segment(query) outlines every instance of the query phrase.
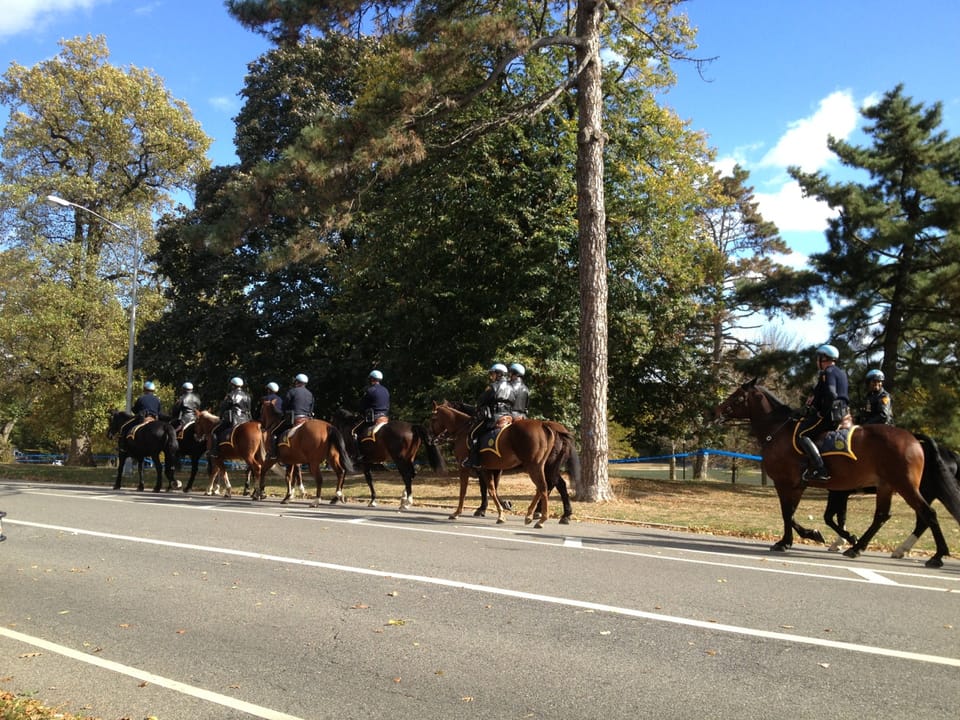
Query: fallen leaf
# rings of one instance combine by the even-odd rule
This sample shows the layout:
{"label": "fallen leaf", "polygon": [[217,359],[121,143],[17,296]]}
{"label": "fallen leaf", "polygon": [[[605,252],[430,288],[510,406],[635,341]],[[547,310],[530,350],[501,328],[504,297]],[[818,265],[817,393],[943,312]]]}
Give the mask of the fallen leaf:
{"label": "fallen leaf", "polygon": [[181,635],[186,633],[186,630],[184,629],[178,629],[176,632],[176,634],[181,634]]}
{"label": "fallen leaf", "polygon": [[392,591],[387,593],[387,595],[391,597],[395,597],[398,596],[398,592],[396,591]]}
{"label": "fallen leaf", "polygon": [[27,658],[38,657],[42,655],[42,653],[40,652],[28,652],[30,653],[25,653],[18,656],[18,658]]}
{"label": "fallen leaf", "polygon": [[600,631],[599,635],[606,636],[611,634],[611,631]]}
{"label": "fallen leaf", "polygon": [[396,677],[392,679],[394,683],[400,683],[402,679],[401,677]]}
{"label": "fallen leaf", "polygon": [[830,663],[818,663],[820,667],[827,668],[831,667],[830,666]]}
{"label": "fallen leaf", "polygon": [[146,681],[143,681],[138,684],[138,687],[143,688],[148,686],[150,684]]}
{"label": "fallen leaf", "polygon": [[131,625],[127,623],[123,623],[119,624],[119,627],[123,629],[127,629],[131,627]]}
{"label": "fallen leaf", "polygon": [[232,684],[228,686],[228,688],[233,689],[240,689],[241,687],[241,685],[237,684]]}
{"label": "fallen leaf", "polygon": [[473,702],[474,700],[475,699],[471,696],[463,696],[462,699],[463,702]]}
{"label": "fallen leaf", "polygon": [[58,612],[58,614],[63,615],[68,614],[71,612],[68,610],[63,610]]}
{"label": "fallen leaf", "polygon": [[713,649],[709,649],[705,651],[705,654],[709,656],[716,656],[718,653],[718,651]]}
{"label": "fallen leaf", "polygon": [[362,603],[358,603],[352,606],[351,605],[351,609],[369,609],[370,606],[366,604]]}
{"label": "fallen leaf", "polygon": [[387,623],[388,626],[398,626],[405,625],[405,620],[401,619],[390,619]]}
{"label": "fallen leaf", "polygon": [[946,629],[952,629],[955,627],[951,624],[947,624],[943,626]]}
{"label": "fallen leaf", "polygon": [[788,625],[781,625],[780,627],[783,629],[794,629],[795,627],[796,626]]}

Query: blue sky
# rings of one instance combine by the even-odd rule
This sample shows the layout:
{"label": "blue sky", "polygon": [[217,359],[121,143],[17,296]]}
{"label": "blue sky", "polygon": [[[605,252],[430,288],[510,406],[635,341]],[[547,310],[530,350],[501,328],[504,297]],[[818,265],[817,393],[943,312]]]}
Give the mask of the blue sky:
{"label": "blue sky", "polygon": [[[722,168],[738,162],[749,170],[764,217],[775,222],[795,252],[787,261],[802,266],[808,253],[824,249],[822,233],[828,210],[801,196],[785,171],[788,164],[825,172],[838,179],[845,176],[824,145],[828,134],[861,143],[859,108],[901,82],[914,101],[944,103],[944,128],[953,136],[960,134],[960,53],[954,40],[960,28],[960,2],[951,0],[776,0],[689,0],[682,8],[699,31],[697,57],[715,57],[701,79],[691,65],[678,65],[679,84],[661,99],[708,136]],[[93,34],[105,34],[113,63],[154,69],[175,97],[185,100],[214,142],[209,157],[214,164],[233,163],[233,125],[247,64],[268,48],[267,42],[229,18],[220,0],[0,0],[0,71],[14,61],[27,66],[58,54],[58,39]],[[806,335],[826,332],[821,318],[808,323],[789,325],[788,330]]]}

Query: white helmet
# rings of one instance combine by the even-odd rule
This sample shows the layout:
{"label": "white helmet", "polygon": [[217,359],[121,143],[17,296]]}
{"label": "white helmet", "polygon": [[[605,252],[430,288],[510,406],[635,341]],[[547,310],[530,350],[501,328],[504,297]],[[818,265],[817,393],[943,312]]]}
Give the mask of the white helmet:
{"label": "white helmet", "polygon": [[384,375],[378,370],[374,370],[369,373],[368,378],[373,379],[378,381],[382,381]]}
{"label": "white helmet", "polygon": [[883,382],[885,379],[884,373],[878,369],[871,369],[866,375],[866,380],[868,381],[877,380]]}
{"label": "white helmet", "polygon": [[155,390],[155,386],[153,382],[148,380],[148,381],[144,382],[143,386],[143,390],[148,391],[153,391]]}
{"label": "white helmet", "polygon": [[816,351],[817,357],[822,356],[834,360],[838,360],[840,355],[838,349],[834,346],[829,344],[825,344],[818,347]]}
{"label": "white helmet", "polygon": [[279,386],[276,382],[271,382],[266,385],[266,389],[270,391],[275,393],[279,391]]}
{"label": "white helmet", "polygon": [[298,373],[294,378],[295,382],[306,384],[308,382],[308,378],[305,374],[301,373]]}
{"label": "white helmet", "polygon": [[525,375],[525,369],[523,365],[519,363],[512,363],[509,367],[509,372],[522,377]]}
{"label": "white helmet", "polygon": [[230,380],[230,384],[234,386],[239,388],[243,387],[243,380],[239,377],[235,377]]}
{"label": "white helmet", "polygon": [[184,382],[182,385],[182,389],[186,391],[191,391],[195,388],[194,387],[192,383],[188,381],[189,382]]}
{"label": "white helmet", "polygon": [[493,373],[507,374],[508,371],[506,366],[501,363],[495,363],[489,370],[488,372]]}

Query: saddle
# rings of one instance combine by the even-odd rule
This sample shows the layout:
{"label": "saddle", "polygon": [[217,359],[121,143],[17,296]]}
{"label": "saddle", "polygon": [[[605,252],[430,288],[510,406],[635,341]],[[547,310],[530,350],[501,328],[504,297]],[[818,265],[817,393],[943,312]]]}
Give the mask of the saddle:
{"label": "saddle", "polygon": [[478,438],[478,444],[481,452],[493,452],[499,458],[501,455],[499,448],[499,439],[503,430],[513,423],[514,418],[509,415],[505,415],[498,418],[493,429],[482,433]]}
{"label": "saddle", "polygon": [[281,446],[289,447],[290,441],[293,436],[310,418],[306,417],[300,417],[295,419],[292,427],[284,431],[277,442],[278,447]]}
{"label": "saddle", "polygon": [[137,431],[141,428],[155,421],[157,419],[150,416],[145,417],[141,419],[141,418],[134,417],[122,426],[121,430],[121,434],[126,436],[126,439],[133,440]]}
{"label": "saddle", "polygon": [[[185,438],[187,429],[195,424],[195,420],[191,420],[184,424],[177,432],[177,437],[178,441],[182,441]],[[202,436],[196,436],[199,438]]]}
{"label": "saddle", "polygon": [[376,438],[376,434],[383,426],[389,422],[389,418],[386,416],[382,416],[373,420],[373,425],[368,425],[362,432],[362,434],[358,438],[360,442],[375,442]]}
{"label": "saddle", "polygon": [[[853,446],[853,436],[855,431],[859,426],[853,424],[851,415],[846,415],[837,430],[828,431],[817,437],[811,436],[822,456],[845,456],[857,461],[857,459]],[[805,454],[798,448],[797,439],[802,420],[795,423],[792,439],[794,450],[801,455]]]}

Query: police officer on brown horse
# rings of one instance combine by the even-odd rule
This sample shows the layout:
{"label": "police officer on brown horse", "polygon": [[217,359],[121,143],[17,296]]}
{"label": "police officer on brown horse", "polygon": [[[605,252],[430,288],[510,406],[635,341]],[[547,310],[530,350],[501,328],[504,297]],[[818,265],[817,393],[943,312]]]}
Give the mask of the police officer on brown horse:
{"label": "police officer on brown horse", "polygon": [[283,419],[274,430],[271,445],[271,459],[276,459],[276,443],[283,433],[306,419],[313,417],[314,409],[314,397],[312,393],[306,386],[308,378],[304,373],[300,373],[295,376],[293,385],[287,392],[282,400]]}
{"label": "police officer on brown horse", "polygon": [[529,388],[524,384],[525,369],[523,365],[515,362],[509,366],[509,381],[514,397],[511,413],[515,419],[523,419],[527,418],[529,402]]}
{"label": "police officer on brown horse", "polygon": [[379,419],[388,417],[390,409],[390,394],[388,389],[382,384],[383,376],[382,372],[375,369],[368,374],[368,385],[360,399],[362,421],[354,429],[353,434],[355,439],[363,437],[368,429],[373,428]]}
{"label": "police officer on brown horse", "polygon": [[251,420],[251,400],[249,395],[243,388],[243,380],[239,377],[235,377],[230,380],[230,388],[221,403],[220,410],[221,421],[211,433],[211,440],[208,455],[212,458],[218,456],[219,444],[229,437],[233,428],[240,424]]}
{"label": "police officer on brown horse", "polygon": [[478,400],[476,407],[476,418],[477,422],[471,431],[468,440],[470,448],[469,457],[463,461],[463,467],[476,468],[481,468],[479,440],[481,436],[494,428],[501,417],[510,415],[514,404],[514,392],[507,378],[508,371],[506,366],[501,363],[495,363],[488,372],[490,382]]}
{"label": "police officer on brown horse", "polygon": [[825,432],[836,430],[849,412],[848,379],[845,372],[835,364],[840,357],[837,348],[832,345],[824,344],[817,348],[816,353],[819,371],[818,380],[812,395],[807,403],[807,411],[798,429],[797,440],[799,446],[807,456],[810,465],[802,473],[802,481],[828,481],[830,477],[813,437],[820,435]]}

